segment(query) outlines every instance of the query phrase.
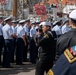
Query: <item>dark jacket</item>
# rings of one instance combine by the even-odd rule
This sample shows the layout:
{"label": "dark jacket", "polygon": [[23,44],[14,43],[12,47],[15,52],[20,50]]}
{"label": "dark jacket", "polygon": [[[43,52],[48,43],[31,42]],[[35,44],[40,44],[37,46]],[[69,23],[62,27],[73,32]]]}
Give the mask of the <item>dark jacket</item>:
{"label": "dark jacket", "polygon": [[50,31],[48,31],[45,33],[44,34],[42,38],[39,42],[39,47],[41,47],[39,51],[40,53],[40,58],[44,60],[44,59],[48,59],[46,60],[51,59],[53,60],[55,57],[55,44],[54,40],[55,42],[53,35],[54,34]]}
{"label": "dark jacket", "polygon": [[[54,75],[58,75],[59,72],[59,75],[76,75],[76,61],[70,64],[67,59],[65,58],[65,56],[63,55],[63,53],[66,50],[66,48],[68,48],[76,45],[76,29],[72,29],[72,30],[65,34],[61,36],[57,41],[57,48],[56,48],[60,56],[57,62],[55,67],[53,67],[53,69],[52,69],[54,73]],[[61,61],[63,61],[62,64]],[[60,69],[58,69],[59,67]],[[63,70],[61,71],[61,70]],[[64,60],[64,61],[63,60]],[[64,64],[65,63],[65,64]],[[61,67],[60,66],[61,66]],[[63,66],[63,67],[62,67]]]}
{"label": "dark jacket", "polygon": [[75,45],[76,45],[76,29],[71,29],[71,31],[67,32],[69,33],[64,34],[60,37],[58,38],[57,43],[56,49],[60,56],[62,54],[66,48],[71,47]]}

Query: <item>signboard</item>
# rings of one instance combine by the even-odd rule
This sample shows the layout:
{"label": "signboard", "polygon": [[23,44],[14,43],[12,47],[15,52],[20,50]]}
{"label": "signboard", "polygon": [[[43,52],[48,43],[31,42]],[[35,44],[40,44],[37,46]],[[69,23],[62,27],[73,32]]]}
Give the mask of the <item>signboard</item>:
{"label": "signboard", "polygon": [[37,4],[36,3],[34,7],[37,15],[46,15],[46,9],[44,5]]}

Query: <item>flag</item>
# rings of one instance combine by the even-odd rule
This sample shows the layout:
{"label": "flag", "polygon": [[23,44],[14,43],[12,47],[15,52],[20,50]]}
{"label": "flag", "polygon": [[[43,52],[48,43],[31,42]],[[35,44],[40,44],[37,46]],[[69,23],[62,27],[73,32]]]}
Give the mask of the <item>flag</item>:
{"label": "flag", "polygon": [[70,48],[70,52],[74,55],[76,56],[76,46],[74,46]]}

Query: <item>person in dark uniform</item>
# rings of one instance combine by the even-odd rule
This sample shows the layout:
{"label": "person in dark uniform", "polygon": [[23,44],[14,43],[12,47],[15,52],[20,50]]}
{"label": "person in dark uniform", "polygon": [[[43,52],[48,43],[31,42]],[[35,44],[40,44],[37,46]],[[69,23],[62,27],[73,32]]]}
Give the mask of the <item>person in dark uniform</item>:
{"label": "person in dark uniform", "polygon": [[76,40],[75,42],[76,38],[76,10],[74,10],[69,14],[70,22],[72,29],[68,32],[58,38],[57,43],[57,50],[59,54],[59,59],[57,61],[55,66],[51,69],[49,71],[47,74],[48,75],[76,75]]}
{"label": "person in dark uniform", "polygon": [[1,64],[1,59],[2,49],[4,45],[4,40],[2,31],[3,25],[2,26],[3,18],[4,17],[0,16],[0,66]]}
{"label": "person in dark uniform", "polygon": [[9,17],[4,20],[6,23],[6,24],[2,29],[4,40],[4,46],[3,59],[3,67],[8,68],[12,68],[10,65],[11,53],[13,49],[13,45],[12,38],[16,36],[13,34],[13,31],[11,25],[12,25],[11,21],[12,17],[11,16]]}
{"label": "person in dark uniform", "polygon": [[54,41],[53,35],[51,31],[50,32],[51,23],[49,22],[43,22],[41,23],[42,25],[43,37],[42,38],[39,42],[39,47],[41,47],[39,51],[40,52],[39,57],[39,59],[36,66],[36,71],[35,75],[44,75],[45,70],[47,73],[49,69],[52,68],[54,59],[54,51],[55,53],[54,49],[53,45],[54,46],[53,40]]}

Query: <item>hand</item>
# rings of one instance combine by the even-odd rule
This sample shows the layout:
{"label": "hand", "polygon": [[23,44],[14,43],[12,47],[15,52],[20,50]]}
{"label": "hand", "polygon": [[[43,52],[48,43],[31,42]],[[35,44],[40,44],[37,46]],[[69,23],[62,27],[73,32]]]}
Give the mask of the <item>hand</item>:
{"label": "hand", "polygon": [[25,42],[25,47],[27,45]]}
{"label": "hand", "polygon": [[17,35],[16,34],[12,34],[13,39],[14,38],[17,38]]}
{"label": "hand", "polygon": [[35,42],[36,46],[38,46],[37,42],[36,44]]}

